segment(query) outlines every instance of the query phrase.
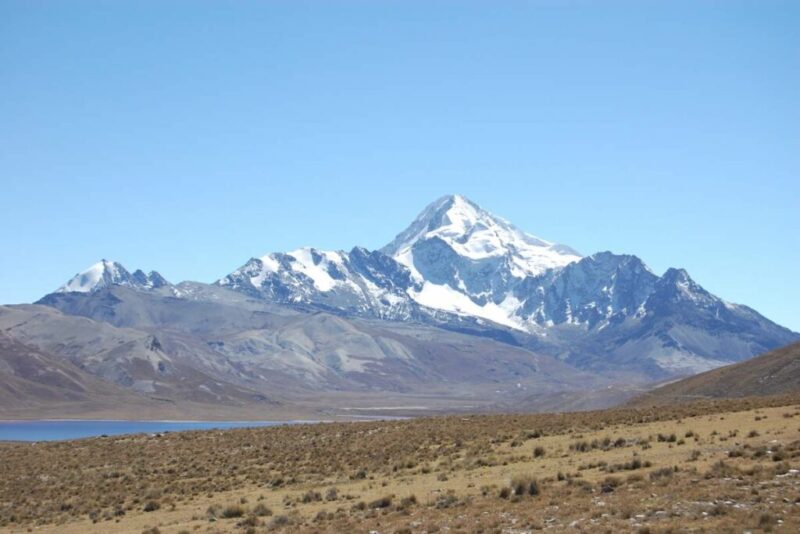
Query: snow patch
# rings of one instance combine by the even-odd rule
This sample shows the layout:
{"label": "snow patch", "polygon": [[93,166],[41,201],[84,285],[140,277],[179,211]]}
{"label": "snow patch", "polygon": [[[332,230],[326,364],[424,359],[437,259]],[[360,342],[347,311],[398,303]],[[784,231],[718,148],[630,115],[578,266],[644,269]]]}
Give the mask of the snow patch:
{"label": "snow patch", "polygon": [[515,303],[507,298],[501,305],[490,302],[482,306],[474,302],[466,295],[446,285],[438,285],[426,281],[419,292],[410,289],[409,294],[415,301],[424,306],[463,315],[480,317],[505,326],[519,330],[526,330],[524,324],[510,316],[509,309]]}
{"label": "snow patch", "polygon": [[104,279],[104,274],[108,271],[110,276],[119,276],[119,271],[114,262],[103,260],[94,264],[84,271],[76,275],[56,291],[61,293],[70,292],[77,292],[86,293],[91,292],[101,287],[105,286]]}

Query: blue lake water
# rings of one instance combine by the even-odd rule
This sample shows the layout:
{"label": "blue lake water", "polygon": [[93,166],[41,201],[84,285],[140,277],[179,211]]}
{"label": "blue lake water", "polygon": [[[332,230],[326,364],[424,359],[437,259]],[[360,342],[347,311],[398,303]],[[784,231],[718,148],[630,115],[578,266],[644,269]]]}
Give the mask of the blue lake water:
{"label": "blue lake water", "polygon": [[115,435],[147,433],[172,432],[194,430],[221,429],[274,426],[285,424],[291,424],[291,422],[264,421],[128,421],[106,420],[39,420],[35,421],[0,421],[0,441],[46,441],[74,439],[107,435]]}

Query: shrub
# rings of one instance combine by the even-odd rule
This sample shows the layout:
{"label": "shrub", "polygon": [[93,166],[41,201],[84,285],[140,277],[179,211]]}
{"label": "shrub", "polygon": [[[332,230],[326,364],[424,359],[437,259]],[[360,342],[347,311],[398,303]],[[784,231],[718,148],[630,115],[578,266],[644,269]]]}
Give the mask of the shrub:
{"label": "shrub", "polygon": [[143,510],[145,512],[152,512],[160,509],[160,504],[158,501],[150,500],[144,505]]}
{"label": "shrub", "polygon": [[457,497],[453,493],[449,493],[444,495],[440,495],[437,497],[435,505],[437,509],[449,508],[456,505],[459,501]]}
{"label": "shrub", "polygon": [[291,519],[285,515],[276,516],[270,521],[269,526],[272,529],[278,528],[289,525],[291,523]]}
{"label": "shrub", "polygon": [[387,508],[391,505],[393,496],[385,496],[371,502],[369,505],[370,508]]}
{"label": "shrub", "polygon": [[254,515],[246,518],[237,524],[237,526],[244,527],[257,527],[260,523],[259,519]]}
{"label": "shrub", "polygon": [[534,448],[533,453],[534,458],[539,458],[545,456],[545,451],[544,447],[540,446],[538,446]]}
{"label": "shrub", "polygon": [[260,503],[255,506],[253,510],[253,514],[260,517],[271,516],[273,513],[270,508],[263,504],[264,503]]}
{"label": "shrub", "polygon": [[221,511],[220,516],[227,519],[230,518],[238,518],[244,516],[245,512],[244,508],[239,505],[231,505],[226,507]]}
{"label": "shrub", "polygon": [[318,522],[327,520],[333,517],[331,513],[329,517],[329,513],[323,510],[320,510],[316,515],[314,520]]}
{"label": "shrub", "polygon": [[778,522],[775,516],[769,513],[765,512],[760,516],[759,521],[759,527],[763,529],[768,532],[772,530],[772,527]]}
{"label": "shrub", "polygon": [[606,477],[600,484],[600,491],[603,493],[611,493],[617,488],[622,485],[622,480],[616,477]]}
{"label": "shrub", "polygon": [[415,495],[412,495],[402,498],[399,506],[404,509],[412,506],[417,504],[417,499]]}
{"label": "shrub", "polygon": [[214,504],[213,504],[208,507],[206,512],[208,517],[211,518],[215,518],[219,513],[221,509],[220,505]]}
{"label": "shrub", "polygon": [[588,442],[584,440],[576,441],[570,444],[569,449],[573,451],[580,452],[584,452],[589,450],[590,446]]}
{"label": "shrub", "polygon": [[711,466],[710,470],[705,474],[705,479],[714,478],[721,478],[731,476],[738,473],[738,470],[733,467],[722,460],[719,460]]}
{"label": "shrub", "polygon": [[650,479],[654,481],[659,479],[672,477],[673,473],[673,469],[668,467],[664,467],[653,471],[649,475]]}
{"label": "shrub", "polygon": [[301,499],[303,503],[317,502],[322,500],[322,495],[316,491],[310,490],[305,493]]}
{"label": "shrub", "polygon": [[511,487],[513,491],[514,495],[520,496],[527,495],[535,496],[540,494],[540,487],[537,479],[530,477],[515,477],[511,482]]}
{"label": "shrub", "polygon": [[623,464],[616,464],[609,466],[607,466],[604,470],[608,472],[615,472],[625,470],[637,470],[642,468],[646,468],[651,466],[651,461],[642,461],[640,458],[636,457],[630,461]]}

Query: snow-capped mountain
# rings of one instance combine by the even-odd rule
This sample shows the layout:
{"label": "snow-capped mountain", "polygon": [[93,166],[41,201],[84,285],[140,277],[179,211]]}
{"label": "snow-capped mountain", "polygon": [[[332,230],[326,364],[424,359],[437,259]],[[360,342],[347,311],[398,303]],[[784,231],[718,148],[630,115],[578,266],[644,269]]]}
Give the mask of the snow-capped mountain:
{"label": "snow-capped mountain", "polygon": [[408,270],[380,252],[373,252],[357,247],[348,252],[342,251],[320,251],[313,248],[303,248],[287,253],[274,253],[249,260],[246,264],[229,275],[217,281],[216,284],[277,302],[296,304],[314,304],[356,315],[365,315],[383,318],[406,319],[412,317],[414,304],[408,297],[407,291],[415,285]]}
{"label": "snow-capped mountain", "polygon": [[521,231],[506,221],[489,213],[473,202],[459,195],[444,196],[426,207],[407,229],[380,250],[409,269],[417,285],[408,289],[408,295],[420,305],[458,314],[478,317],[516,329],[529,330],[529,326],[519,315],[520,301],[512,289],[523,281],[580,260],[580,255],[569,247],[552,243]]}
{"label": "snow-capped mountain", "polygon": [[[767,320],[752,309],[726,302],[706,291],[682,269],[669,269],[662,277],[654,273],[636,256],[603,252],[584,257],[572,249],[528,234],[460,195],[444,196],[426,207],[408,228],[377,252],[358,247],[346,252],[303,248],[289,252],[274,252],[251,260],[214,284],[219,290],[231,290],[255,300],[347,316],[418,323],[491,337],[549,354],[584,369],[649,376],[653,378],[697,372],[751,356],[794,341],[798,335]],[[139,290],[151,290],[168,284],[158,273],[127,272],[120,264],[103,260],[39,302],[105,320],[110,304],[104,301],[88,306],[73,297],[82,293],[93,294],[112,286],[126,286]],[[202,285],[170,287],[169,296],[188,300]]]}
{"label": "snow-capped mountain", "polygon": [[770,321],[748,307],[727,302],[703,289],[682,269],[669,269],[660,277],[654,274],[637,257],[604,252],[585,258],[545,277],[525,281],[536,291],[520,292],[529,295],[523,307],[523,317],[546,326],[544,333],[556,342],[562,358],[581,368],[601,371],[637,369],[654,378],[697,373],[749,357],[792,342],[800,336]]}
{"label": "snow-capped mountain", "polygon": [[538,276],[527,278],[513,288],[513,296],[520,304],[517,310],[518,317],[525,324],[533,323],[545,327],[563,324],[582,326],[588,328],[603,327],[603,323],[616,318],[641,315],[645,303],[654,289],[659,278],[637,256],[613,254],[607,251],[586,257],[563,268],[549,271]]}
{"label": "snow-capped mountain", "polygon": [[519,314],[522,303],[512,291],[525,280],[554,270],[580,260],[580,255],[569,247],[552,243],[523,232],[504,220],[491,214],[461,195],[450,195],[439,199],[426,207],[407,229],[379,251],[356,248],[350,251],[322,251],[307,247],[287,253],[273,253],[251,260],[228,276],[218,280],[217,284],[280,302],[318,304],[355,314],[408,319],[418,313],[433,314],[441,312],[484,320],[526,332],[535,326],[535,321],[527,321]]}
{"label": "snow-capped mountain", "polygon": [[170,285],[159,273],[152,271],[147,274],[140,270],[130,273],[120,263],[103,259],[82,272],[77,274],[65,284],[56,290],[56,293],[91,293],[112,285],[135,287],[141,289],[153,289]]}
{"label": "snow-capped mountain", "polygon": [[429,268],[425,250],[431,243],[442,242],[458,256],[476,262],[504,260],[503,265],[517,278],[538,275],[549,269],[562,267],[581,258],[580,254],[569,247],[549,242],[519,230],[507,221],[488,212],[473,202],[460,195],[449,195],[440,198],[426,207],[414,221],[390,243],[380,250],[410,268],[419,280],[427,281],[429,277],[423,271]]}
{"label": "snow-capped mountain", "polygon": [[548,327],[565,324],[591,329],[615,318],[641,316],[646,312],[646,302],[660,279],[638,257],[605,252],[583,258],[569,247],[552,243],[524,232],[460,195],[441,197],[425,208],[409,227],[378,252],[355,247],[352,251],[324,251],[308,248],[254,258],[216,284],[277,302],[319,305],[351,314],[400,319],[418,318],[436,311],[458,316],[475,318],[527,333],[539,334]]}
{"label": "snow-capped mountain", "polygon": [[[730,304],[704,290],[682,270],[670,269],[660,278],[635,256],[604,252],[583,257],[573,249],[528,234],[460,195],[445,196],[428,205],[410,225],[380,251],[354,250],[330,252],[307,249],[255,258],[216,284],[277,302],[312,305],[352,315],[428,322],[448,326],[467,320],[532,336],[536,347],[589,367],[604,368],[637,346],[639,360],[627,365],[655,376],[693,372],[720,365],[728,358],[743,358],[791,341],[796,335],[768,321],[749,308]],[[705,325],[701,336],[696,325]]]}

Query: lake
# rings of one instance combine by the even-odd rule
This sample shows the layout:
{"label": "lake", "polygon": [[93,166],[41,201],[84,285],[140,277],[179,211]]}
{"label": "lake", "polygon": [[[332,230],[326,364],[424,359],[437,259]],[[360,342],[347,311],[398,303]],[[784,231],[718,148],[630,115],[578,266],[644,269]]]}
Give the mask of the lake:
{"label": "lake", "polygon": [[295,421],[155,421],[84,420],[83,420],[37,420],[33,421],[0,421],[0,441],[46,441],[74,439],[107,435],[117,435],[143,433],[176,432],[180,431],[256,427],[264,427],[299,423]]}

